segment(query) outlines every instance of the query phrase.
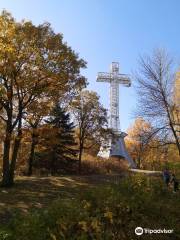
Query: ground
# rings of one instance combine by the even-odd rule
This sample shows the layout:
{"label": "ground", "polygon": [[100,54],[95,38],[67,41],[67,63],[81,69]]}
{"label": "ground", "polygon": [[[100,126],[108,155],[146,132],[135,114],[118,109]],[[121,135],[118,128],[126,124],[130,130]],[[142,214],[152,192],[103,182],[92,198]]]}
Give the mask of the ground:
{"label": "ground", "polygon": [[138,239],[133,230],[138,226],[146,227],[152,229],[173,229],[174,233],[171,235],[158,235],[144,235],[142,239],[151,239],[176,240],[180,239],[180,223],[179,219],[180,205],[180,192],[173,194],[172,187],[166,188],[162,180],[162,176],[150,176],[139,174],[129,174],[125,173],[120,175],[102,175],[80,176],[38,177],[18,177],[13,188],[6,189],[0,188],[0,240],[59,240],[63,239],[72,240],[96,240],[105,240],[124,240],[133,240]]}
{"label": "ground", "polygon": [[27,213],[29,211],[33,209],[37,209],[44,208],[48,207],[52,202],[58,198],[75,197],[76,193],[84,189],[91,188],[95,186],[103,184],[110,182],[117,182],[121,179],[122,175],[92,175],[90,176],[66,176],[56,177],[50,176],[52,177],[17,177],[15,183],[14,187],[6,189],[4,188],[0,188],[0,223],[4,223],[6,221],[10,218],[11,212],[15,210],[19,210],[23,213]]}

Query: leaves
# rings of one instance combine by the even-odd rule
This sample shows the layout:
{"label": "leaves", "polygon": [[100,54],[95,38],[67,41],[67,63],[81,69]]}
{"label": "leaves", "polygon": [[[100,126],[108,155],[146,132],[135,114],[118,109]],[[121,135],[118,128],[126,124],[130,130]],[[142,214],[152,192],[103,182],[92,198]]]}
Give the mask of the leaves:
{"label": "leaves", "polygon": [[[60,100],[67,103],[71,101],[72,97],[77,94],[79,89],[86,85],[86,80],[80,73],[80,68],[85,68],[86,64],[84,60],[79,58],[79,57],[67,44],[63,42],[63,38],[61,34],[56,34],[52,29],[49,23],[45,23],[38,26],[33,25],[32,22],[28,21],[16,22],[8,12],[3,11],[0,17],[0,111],[1,119],[5,122],[5,126],[7,130],[6,137],[9,135],[18,135],[18,145],[14,153],[14,161],[11,161],[9,152],[10,150],[8,147],[5,158],[7,163],[3,165],[9,166],[9,162],[13,162],[14,169],[17,153],[19,148],[22,131],[24,120],[27,120],[28,125],[38,127],[42,120],[44,118],[48,115],[52,108],[52,103],[56,102]],[[9,141],[6,145],[14,146]],[[3,171],[5,172],[9,173],[9,168]]]}
{"label": "leaves", "polygon": [[100,139],[102,135],[99,134],[103,132],[103,129],[107,128],[107,114],[106,109],[103,108],[99,101],[99,98],[95,92],[85,90],[80,93],[80,95],[76,98],[75,98],[71,105],[71,110],[74,117],[75,122],[77,125],[78,130],[77,134],[80,141],[82,140],[82,139],[86,141],[96,139],[97,143]]}

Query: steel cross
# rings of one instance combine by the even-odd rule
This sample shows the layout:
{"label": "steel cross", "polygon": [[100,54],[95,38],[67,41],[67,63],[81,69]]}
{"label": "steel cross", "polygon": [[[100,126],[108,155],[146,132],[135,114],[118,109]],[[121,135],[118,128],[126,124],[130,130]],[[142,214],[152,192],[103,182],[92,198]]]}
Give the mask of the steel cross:
{"label": "steel cross", "polygon": [[127,74],[119,74],[119,63],[115,62],[112,62],[111,66],[110,73],[103,72],[99,72],[97,76],[97,82],[106,82],[110,83],[110,126],[115,132],[120,132],[119,110],[119,84],[121,84],[127,87],[130,87],[131,85],[131,81]]}

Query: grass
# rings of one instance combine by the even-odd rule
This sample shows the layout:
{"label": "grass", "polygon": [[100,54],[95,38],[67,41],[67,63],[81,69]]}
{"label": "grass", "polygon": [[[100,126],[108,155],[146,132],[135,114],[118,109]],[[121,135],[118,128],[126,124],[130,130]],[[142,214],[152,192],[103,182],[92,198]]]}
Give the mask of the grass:
{"label": "grass", "polygon": [[1,193],[0,201],[2,203],[0,207],[1,213],[5,218],[1,218],[0,239],[15,240],[59,240],[63,239],[72,240],[90,239],[94,240],[109,239],[115,240],[122,239],[132,240],[137,238],[134,233],[134,229],[138,226],[154,229],[163,228],[170,229],[174,229],[174,234],[143,235],[143,239],[174,239],[172,240],[180,239],[180,223],[179,219],[180,205],[179,201],[180,193],[173,194],[171,189],[166,189],[161,178],[136,175],[123,177],[116,175],[96,176],[82,176],[38,178],[19,178],[14,188],[8,189],[6,193]]}
{"label": "grass", "polygon": [[27,213],[32,210],[35,209],[47,208],[52,202],[58,198],[75,197],[81,189],[88,189],[93,187],[98,184],[102,184],[107,183],[110,181],[117,182],[120,177],[122,176],[118,175],[94,175],[90,176],[70,176],[52,177],[54,176],[48,177],[20,177],[16,178],[15,185],[11,188],[5,189],[7,188],[0,188],[0,225],[3,221],[3,216],[10,216],[13,211],[19,211],[23,213]]}

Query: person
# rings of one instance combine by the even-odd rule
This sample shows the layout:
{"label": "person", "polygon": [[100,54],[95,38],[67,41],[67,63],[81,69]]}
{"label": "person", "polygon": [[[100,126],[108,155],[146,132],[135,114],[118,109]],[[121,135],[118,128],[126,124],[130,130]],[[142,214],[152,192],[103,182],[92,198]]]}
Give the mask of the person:
{"label": "person", "polygon": [[179,189],[179,183],[176,177],[175,178],[175,174],[172,174],[171,182],[173,185],[174,192],[177,192]]}
{"label": "person", "polygon": [[170,174],[168,170],[169,169],[165,169],[163,172],[163,175],[164,181],[168,188],[170,181]]}

